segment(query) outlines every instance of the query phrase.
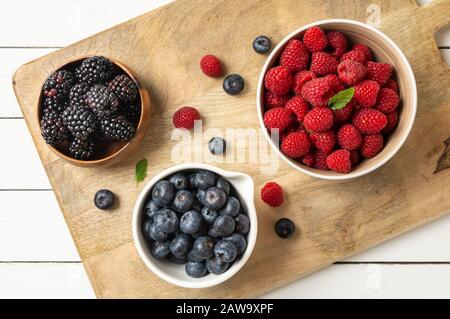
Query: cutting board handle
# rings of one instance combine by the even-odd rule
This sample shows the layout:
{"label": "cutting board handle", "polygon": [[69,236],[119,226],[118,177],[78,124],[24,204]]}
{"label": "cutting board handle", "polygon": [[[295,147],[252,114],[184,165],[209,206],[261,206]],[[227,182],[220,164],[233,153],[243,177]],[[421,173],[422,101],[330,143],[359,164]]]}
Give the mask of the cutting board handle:
{"label": "cutting board handle", "polygon": [[424,11],[424,16],[428,19],[426,19],[428,24],[429,22],[432,28],[434,32],[447,25],[450,24],[450,0],[434,0],[420,9]]}

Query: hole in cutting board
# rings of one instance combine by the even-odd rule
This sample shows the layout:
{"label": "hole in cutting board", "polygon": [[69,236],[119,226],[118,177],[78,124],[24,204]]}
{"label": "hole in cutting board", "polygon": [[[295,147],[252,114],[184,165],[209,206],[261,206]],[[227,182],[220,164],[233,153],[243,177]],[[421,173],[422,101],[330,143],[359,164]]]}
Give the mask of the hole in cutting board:
{"label": "hole in cutting board", "polygon": [[437,30],[434,36],[435,36],[435,40],[438,47],[440,49],[441,57],[445,63],[449,66],[450,66],[450,23],[445,26]]}

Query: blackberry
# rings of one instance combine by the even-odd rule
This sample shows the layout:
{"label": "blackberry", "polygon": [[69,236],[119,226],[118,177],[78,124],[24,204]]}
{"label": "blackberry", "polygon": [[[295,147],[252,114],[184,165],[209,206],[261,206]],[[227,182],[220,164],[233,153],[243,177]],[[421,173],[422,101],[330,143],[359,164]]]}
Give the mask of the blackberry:
{"label": "blackberry", "polygon": [[123,114],[127,120],[131,123],[136,126],[139,122],[141,114],[141,108],[139,104],[133,104],[124,106],[122,106],[121,111],[122,109]]}
{"label": "blackberry", "polygon": [[45,97],[44,101],[43,108],[44,113],[48,111],[56,111],[60,113],[64,111],[65,108],[67,108],[68,104],[67,100],[59,100],[53,97]]}
{"label": "blackberry", "polygon": [[114,93],[115,93],[118,98],[124,102],[133,102],[137,97],[138,93],[138,89],[135,82],[131,78],[126,75],[122,74],[115,77],[108,85],[109,89]]}
{"label": "blackberry", "polygon": [[69,99],[70,105],[79,106],[85,106],[86,93],[88,92],[90,88],[87,84],[81,83],[74,85],[70,90],[69,95]]}
{"label": "blackberry", "polygon": [[104,118],[109,117],[117,112],[119,105],[119,101],[115,94],[109,89],[105,85],[96,84],[86,93],[86,97],[85,102],[87,107],[99,118]]}
{"label": "blackberry", "polygon": [[56,145],[62,142],[68,138],[68,133],[58,112],[54,110],[47,110],[43,115],[41,119],[41,133],[47,144]]}
{"label": "blackberry", "polygon": [[75,70],[75,75],[79,82],[87,84],[106,83],[112,76],[112,62],[108,59],[104,57],[98,56],[94,56],[83,60],[83,61],[80,67]]}
{"label": "blackberry", "polygon": [[43,92],[45,96],[54,98],[59,100],[63,100],[68,96],[70,89],[73,85],[75,83],[75,79],[73,75],[70,71],[64,70],[60,70],[53,73],[48,77],[44,83],[43,88]]}
{"label": "blackberry", "polygon": [[95,152],[96,145],[94,141],[92,139],[88,138],[87,140],[83,140],[76,138],[74,138],[71,142],[69,148],[69,152],[73,158],[81,160],[87,160],[92,158]]}
{"label": "blackberry", "polygon": [[135,131],[135,127],[129,122],[128,122],[126,118],[122,116],[113,116],[109,118],[104,118],[100,119],[100,127],[101,131],[105,137],[111,140],[130,140],[134,135]]}
{"label": "blackberry", "polygon": [[84,141],[87,140],[90,135],[95,132],[96,127],[96,123],[94,114],[88,110],[84,108],[76,106],[68,106],[64,111],[62,115],[62,119],[64,124],[74,137],[80,139]]}

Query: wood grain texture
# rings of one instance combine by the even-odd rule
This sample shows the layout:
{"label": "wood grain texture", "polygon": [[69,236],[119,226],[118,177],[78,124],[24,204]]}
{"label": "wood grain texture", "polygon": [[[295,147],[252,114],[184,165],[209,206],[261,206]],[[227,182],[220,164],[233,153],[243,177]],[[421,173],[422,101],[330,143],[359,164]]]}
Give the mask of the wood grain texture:
{"label": "wood grain texture", "polygon": [[[343,17],[364,21],[369,1],[299,1],[295,0],[271,1],[200,1],[180,0],[23,66],[16,73],[14,79],[16,94],[35,143],[96,294],[100,297],[249,297],[256,296],[358,252],[445,214],[450,210],[450,169],[433,174],[443,150],[443,142],[450,136],[448,107],[450,83],[449,69],[441,60],[434,38],[436,27],[443,24],[450,9],[450,1],[434,1],[431,5],[420,7],[413,1],[378,1],[383,11],[381,28],[400,46],[413,66],[419,90],[419,110],[412,134],[396,157],[383,167],[370,175],[352,181],[332,182],[310,178],[292,170],[282,163],[276,176],[263,176],[254,164],[221,164],[222,168],[249,172],[253,177],[258,189],[268,179],[274,179],[284,186],[289,198],[281,209],[270,209],[255,196],[259,222],[258,240],[253,255],[240,273],[226,283],[209,289],[193,290],[178,288],[160,280],[144,267],[135,250],[131,234],[131,213],[136,197],[143,185],[136,185],[133,179],[136,160],[146,157],[150,164],[149,177],[171,165],[171,115],[180,105],[197,105],[206,121],[203,126],[220,128],[233,127],[258,127],[255,106],[255,91],[258,74],[265,57],[251,52],[251,42],[257,34],[269,34],[275,42],[299,26],[322,18]],[[154,108],[150,128],[139,151],[131,155],[128,160],[108,168],[82,169],[71,166],[56,158],[41,139],[36,119],[36,102],[41,84],[50,70],[64,61],[85,54],[103,54],[125,62],[136,72],[138,80],[151,91]],[[242,74],[246,80],[246,91],[238,97],[230,97],[223,94],[220,80],[205,79],[198,69],[198,60],[204,52],[219,54],[230,70]],[[110,214],[101,214],[93,206],[90,199],[99,187],[109,188],[120,196],[121,207]],[[281,216],[290,216],[300,228],[297,238],[287,241],[277,239],[272,229],[273,222]]]}

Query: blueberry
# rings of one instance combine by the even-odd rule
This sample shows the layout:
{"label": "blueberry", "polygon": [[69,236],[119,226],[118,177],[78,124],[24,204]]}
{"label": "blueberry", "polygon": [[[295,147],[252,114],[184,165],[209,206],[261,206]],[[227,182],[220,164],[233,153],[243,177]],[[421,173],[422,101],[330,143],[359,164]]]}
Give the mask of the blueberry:
{"label": "blueberry", "polygon": [[180,220],[180,229],[183,233],[192,235],[200,230],[202,225],[202,219],[201,215],[198,211],[192,210],[183,214]]}
{"label": "blueberry", "polygon": [[170,244],[170,249],[171,253],[177,257],[181,257],[186,255],[190,248],[191,242],[191,237],[183,233],[181,233],[177,235],[172,240]]}
{"label": "blueberry", "polygon": [[102,210],[107,210],[111,208],[115,205],[115,200],[116,202],[115,195],[109,190],[103,189],[98,191],[97,191],[94,198],[94,203],[96,207]]}
{"label": "blueberry", "polygon": [[170,252],[169,248],[170,244],[170,241],[165,241],[163,242],[155,242],[152,246],[151,250],[151,254],[156,258],[162,258],[166,257],[169,253]]}
{"label": "blueberry", "polygon": [[206,265],[205,262],[198,262],[190,261],[186,263],[185,267],[185,271],[188,276],[195,278],[199,278],[204,277],[207,273]]}
{"label": "blueberry", "polygon": [[219,236],[227,236],[231,235],[234,231],[235,227],[235,222],[233,218],[227,215],[220,215],[214,222],[212,227],[213,227],[215,233]]}
{"label": "blueberry", "polygon": [[201,202],[200,203],[205,200],[206,194],[206,190],[198,189],[196,195],[197,199]]}
{"label": "blueberry", "polygon": [[150,218],[153,218],[156,213],[160,210],[160,207],[157,205],[151,200],[145,204],[144,209],[146,216]]}
{"label": "blueberry", "polygon": [[169,181],[174,185],[177,190],[184,190],[189,188],[190,186],[189,178],[184,174],[182,173],[176,173],[169,178]]}
{"label": "blueberry", "polygon": [[164,232],[157,228],[155,223],[153,223],[150,227],[149,236],[150,234],[151,239],[156,240],[154,241],[161,242],[165,241],[169,238],[169,234],[166,232]]}
{"label": "blueberry", "polygon": [[208,259],[206,262],[206,267],[209,272],[218,275],[223,273],[228,269],[229,265],[229,263],[221,261],[221,260],[216,257],[215,257]]}
{"label": "blueberry", "polygon": [[204,260],[204,259],[200,257],[197,253],[197,252],[191,250],[187,255],[187,259],[190,261],[199,262],[203,262]]}
{"label": "blueberry", "polygon": [[142,233],[146,239],[150,240],[152,239],[150,235],[150,229],[153,223],[151,219],[146,219],[142,226]]}
{"label": "blueberry", "polygon": [[245,237],[242,235],[237,233],[233,233],[231,236],[223,238],[225,239],[223,240],[227,240],[232,242],[236,248],[237,249],[237,253],[238,255],[244,253],[246,249],[247,245],[247,243]]}
{"label": "blueberry", "polygon": [[218,242],[217,243],[214,248],[214,255],[219,259],[224,262],[228,262],[226,263],[232,262],[236,259],[237,255],[237,249],[231,241],[223,240],[222,240]]}
{"label": "blueberry", "polygon": [[271,48],[271,43],[270,39],[267,36],[261,35],[257,37],[256,37],[253,42],[253,48],[257,53],[262,54],[267,53]]}
{"label": "blueberry", "polygon": [[168,181],[164,180],[160,180],[153,188],[152,193],[152,198],[155,203],[156,204],[160,206],[168,206],[172,201],[174,197],[174,185]]}
{"label": "blueberry", "polygon": [[194,197],[193,197],[192,193],[186,190],[181,190],[176,193],[172,206],[178,212],[182,212],[182,213],[186,212],[191,209],[192,206],[194,201]]}
{"label": "blueberry", "polygon": [[290,219],[284,218],[280,218],[275,224],[275,231],[279,237],[285,239],[289,238],[293,236],[295,232],[295,225]]}
{"label": "blueberry", "polygon": [[169,260],[174,263],[177,264],[184,264],[188,261],[187,260],[186,256],[184,256],[178,257],[172,254],[169,255]]}
{"label": "blueberry", "polygon": [[229,196],[225,204],[225,205],[219,212],[220,215],[228,215],[232,217],[236,217],[239,213],[240,209],[240,202],[235,197],[231,196]]}
{"label": "blueberry", "polygon": [[179,219],[175,212],[169,209],[164,208],[157,212],[154,217],[154,223],[158,230],[168,233],[172,233],[176,231],[178,229],[179,223]]}
{"label": "blueberry", "polygon": [[247,215],[241,214],[239,214],[239,215],[235,217],[235,228],[236,232],[243,234],[247,234],[249,232],[250,226],[250,221]]}
{"label": "blueberry", "polygon": [[213,224],[214,220],[219,216],[218,212],[207,207],[203,207],[201,210],[201,214],[203,218],[204,221],[208,224]]}
{"label": "blueberry", "polygon": [[194,242],[192,246],[192,252],[195,256],[200,258],[203,259],[207,259],[213,256],[214,254],[214,249],[215,243],[213,239],[208,236],[203,236],[198,238],[194,241]]}
{"label": "blueberry", "polygon": [[227,199],[225,192],[221,189],[216,187],[211,187],[206,190],[206,194],[203,196],[199,198],[200,202],[205,206],[214,210],[218,210],[222,208],[224,205]]}
{"label": "blueberry", "polygon": [[204,171],[200,171],[196,174],[194,184],[195,182],[195,187],[199,188],[200,189],[205,190],[215,185],[216,179],[216,178],[215,174],[209,171],[203,170]]}
{"label": "blueberry", "polygon": [[222,177],[220,177],[217,179],[216,186],[217,187],[223,190],[227,196],[230,194],[230,185],[228,181],[224,178]]}
{"label": "blueberry", "polygon": [[240,75],[236,74],[231,74],[226,77],[223,82],[223,88],[226,93],[230,95],[236,95],[240,93],[244,88],[244,81],[242,77]]}
{"label": "blueberry", "polygon": [[203,206],[199,201],[197,198],[195,198],[192,205],[192,209],[194,210],[201,211],[203,207]]}
{"label": "blueberry", "polygon": [[213,137],[208,143],[208,148],[210,152],[214,155],[217,155],[225,153],[226,149],[226,142],[223,138],[219,137]]}
{"label": "blueberry", "polygon": [[196,173],[191,173],[193,174],[189,174],[188,179],[189,179],[190,187],[193,188],[197,187],[195,181]]}

